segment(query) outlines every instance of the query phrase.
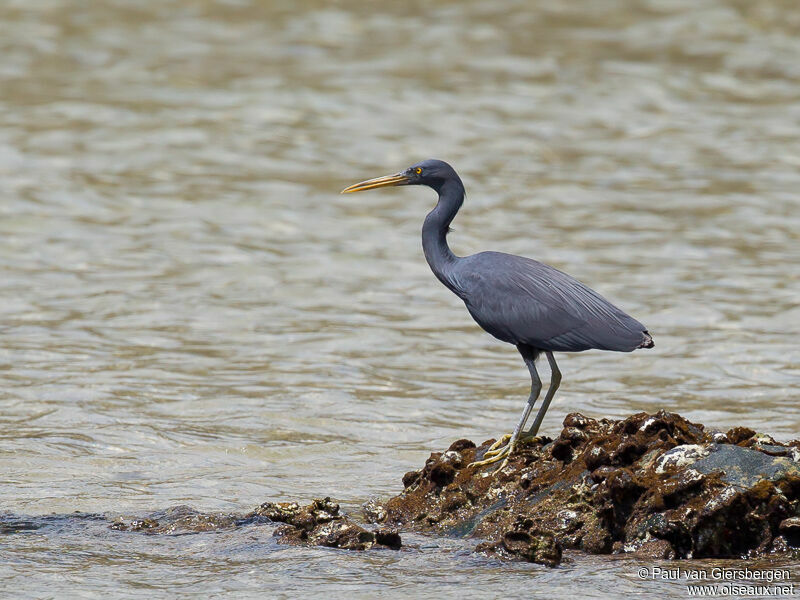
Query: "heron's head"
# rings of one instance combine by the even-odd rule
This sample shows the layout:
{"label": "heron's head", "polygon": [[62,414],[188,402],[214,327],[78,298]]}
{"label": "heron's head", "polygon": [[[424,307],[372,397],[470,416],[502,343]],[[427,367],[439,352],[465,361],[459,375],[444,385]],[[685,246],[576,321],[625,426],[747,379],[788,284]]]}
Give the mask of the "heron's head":
{"label": "heron's head", "polygon": [[445,183],[452,180],[460,180],[454,169],[444,161],[433,159],[428,159],[417,163],[398,173],[364,181],[345,188],[341,193],[349,193],[390,186],[413,185],[427,185],[438,192]]}

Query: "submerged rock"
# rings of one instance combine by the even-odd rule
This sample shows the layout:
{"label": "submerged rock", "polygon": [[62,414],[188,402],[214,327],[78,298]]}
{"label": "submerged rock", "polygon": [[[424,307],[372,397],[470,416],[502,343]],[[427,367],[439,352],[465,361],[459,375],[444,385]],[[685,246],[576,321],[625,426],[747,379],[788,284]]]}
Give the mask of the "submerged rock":
{"label": "submerged rock", "polygon": [[372,508],[370,515],[380,514],[382,522],[414,530],[495,540],[478,545],[477,550],[553,565],[559,563],[562,546],[591,553],[628,553],[657,558],[742,557],[788,552],[800,544],[800,442],[782,444],[741,426],[724,433],[710,432],[678,415],[662,411],[654,415],[640,413],[623,420],[595,420],[576,413],[566,416],[562,432],[555,441],[543,436],[519,445],[506,467],[498,472],[496,464],[476,469],[468,464],[482,458],[494,439],[477,446],[468,440],[459,440],[442,453],[433,453],[422,469],[403,476],[404,492],[385,503],[381,512]]}
{"label": "submerged rock", "polygon": [[119,517],[109,526],[112,530],[144,533],[151,535],[178,535],[237,529],[245,526],[272,523],[283,523],[273,532],[281,543],[296,545],[313,545],[355,550],[364,550],[375,547],[398,549],[402,546],[401,538],[397,531],[390,529],[367,530],[340,513],[340,507],[329,498],[313,500],[311,504],[303,507],[294,502],[266,502],[251,512],[243,515],[199,512],[187,506],[177,506],[145,517],[128,519]]}
{"label": "submerged rock", "polygon": [[117,518],[109,527],[113,530],[122,531],[141,532],[149,534],[176,535],[235,529],[241,525],[242,517],[233,514],[205,513],[197,511],[186,505],[179,505],[151,515],[146,517],[126,519],[122,517]]}

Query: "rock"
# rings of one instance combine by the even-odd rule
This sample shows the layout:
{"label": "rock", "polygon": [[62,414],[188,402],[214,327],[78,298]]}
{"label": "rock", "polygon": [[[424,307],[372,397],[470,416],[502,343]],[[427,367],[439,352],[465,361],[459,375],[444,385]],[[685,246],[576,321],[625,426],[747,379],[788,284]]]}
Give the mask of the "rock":
{"label": "rock", "polygon": [[779,525],[779,529],[783,536],[784,543],[790,546],[796,547],[800,547],[800,517],[791,517],[782,521]]}
{"label": "rock", "polygon": [[800,443],[783,444],[743,426],[726,432],[709,431],[673,413],[663,411],[653,414],[639,413],[621,421],[592,419],[576,413],[567,416],[561,434],[554,440],[539,438],[521,443],[502,472],[494,464],[479,469],[468,465],[482,458],[494,439],[477,446],[461,439],[443,453],[433,453],[421,470],[405,474],[403,492],[385,503],[384,523],[423,532],[433,532],[495,540],[479,544],[478,551],[553,565],[560,560],[561,546],[593,553],[632,553],[647,558],[742,557],[789,551],[800,543]]}
{"label": "rock", "polygon": [[635,554],[639,557],[653,559],[674,559],[676,556],[671,544],[666,540],[660,539],[655,539],[643,543],[635,550]]}
{"label": "rock", "polygon": [[184,505],[180,505],[153,514],[147,517],[141,518],[126,519],[119,517],[110,525],[111,529],[119,531],[141,532],[149,534],[177,535],[234,529],[240,525],[241,517],[232,514],[202,513]]}
{"label": "rock", "polygon": [[266,502],[246,517],[266,517],[272,521],[286,523],[274,532],[280,542],[295,545],[313,545],[355,550],[364,550],[377,546],[398,550],[402,544],[400,536],[394,529],[383,529],[370,531],[350,520],[339,512],[340,507],[329,498],[317,499],[303,508],[296,503],[276,503]]}
{"label": "rock", "polygon": [[274,533],[282,543],[297,545],[313,545],[355,550],[378,548],[398,549],[403,545],[399,533],[393,529],[368,530],[352,521],[340,512],[340,507],[329,498],[317,499],[305,507],[293,502],[266,502],[251,512],[244,515],[201,513],[186,506],[179,506],[142,518],[129,519],[117,518],[109,527],[116,531],[139,532],[149,534],[182,534],[237,529],[252,524],[283,523]]}
{"label": "rock", "polygon": [[503,534],[500,539],[494,542],[485,542],[477,545],[474,551],[490,554],[495,554],[508,558],[515,558],[552,567],[556,566],[560,563],[562,556],[561,546],[552,533],[535,530],[529,531],[514,529]]}
{"label": "rock", "polygon": [[728,443],[733,444],[738,444],[747,440],[754,436],[756,432],[748,427],[735,427],[729,430],[726,435],[728,439]]}
{"label": "rock", "polygon": [[381,501],[377,498],[371,498],[362,505],[363,515],[368,523],[381,523],[386,520],[387,515],[386,510]]}
{"label": "rock", "polygon": [[709,445],[694,445],[689,444],[676,447],[660,455],[655,462],[655,472],[661,474],[669,471],[673,472],[689,466],[693,464],[698,460],[708,455],[710,451]]}

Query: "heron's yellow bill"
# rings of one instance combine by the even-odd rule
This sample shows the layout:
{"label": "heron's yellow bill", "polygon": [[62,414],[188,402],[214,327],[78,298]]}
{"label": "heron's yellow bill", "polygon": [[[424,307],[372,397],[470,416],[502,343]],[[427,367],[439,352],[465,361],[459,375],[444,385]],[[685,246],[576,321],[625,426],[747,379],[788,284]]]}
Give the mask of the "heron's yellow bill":
{"label": "heron's yellow bill", "polygon": [[397,173],[398,174],[384,176],[354,184],[342,190],[341,194],[363,191],[382,187],[402,185],[409,183],[409,178],[405,175],[401,173]]}

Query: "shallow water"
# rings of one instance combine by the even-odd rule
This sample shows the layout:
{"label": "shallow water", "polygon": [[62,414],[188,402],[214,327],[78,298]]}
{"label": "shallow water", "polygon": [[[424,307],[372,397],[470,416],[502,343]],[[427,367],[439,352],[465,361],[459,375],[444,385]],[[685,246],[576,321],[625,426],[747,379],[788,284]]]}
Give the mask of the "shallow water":
{"label": "shallow water", "polygon": [[[431,156],[446,159],[460,171],[469,193],[450,240],[459,255],[492,248],[536,257],[579,277],[644,322],[656,338],[656,349],[627,355],[598,352],[559,356],[564,381],[542,430],[553,435],[567,412],[614,417],[666,408],[721,430],[742,423],[783,440],[799,437],[800,287],[800,14],[793,2],[519,2],[512,0],[373,5],[356,2],[247,2],[94,3],[20,0],[0,5],[0,512],[31,517],[53,513],[141,514],[183,503],[205,510],[244,511],[263,501],[331,495],[353,511],[370,495],[389,496],[401,490],[400,476],[457,438],[487,439],[512,428],[530,385],[517,352],[480,331],[460,304],[429,272],[419,246],[421,220],[435,200],[430,191],[403,189],[340,197],[340,188]],[[564,569],[502,564],[470,555],[457,539],[451,549],[362,554],[277,547],[264,527],[250,537],[232,533],[162,538],[113,535],[91,521],[55,525],[0,538],[0,591],[26,597],[124,595],[288,593],[318,589],[357,596],[374,590],[432,596],[469,590],[482,598],[524,586],[527,593],[561,597],[623,589],[651,597],[687,597],[682,586],[638,582],[633,561],[573,556]]]}

